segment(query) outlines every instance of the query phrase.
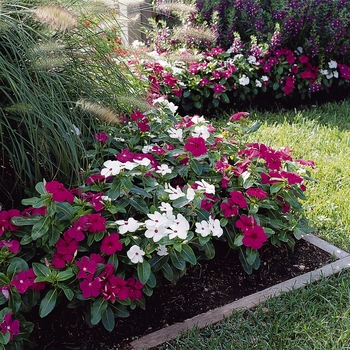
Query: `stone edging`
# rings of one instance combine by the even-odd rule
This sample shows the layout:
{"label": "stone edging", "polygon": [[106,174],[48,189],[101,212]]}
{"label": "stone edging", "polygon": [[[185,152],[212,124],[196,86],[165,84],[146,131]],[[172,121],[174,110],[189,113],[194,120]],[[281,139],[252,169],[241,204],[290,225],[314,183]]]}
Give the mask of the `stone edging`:
{"label": "stone edging", "polygon": [[311,234],[301,237],[306,241],[325,251],[334,256],[337,260],[316,270],[304,274],[286,281],[223,306],[193,317],[180,323],[177,323],[142,337],[130,343],[133,350],[146,350],[159,345],[165,342],[175,338],[180,334],[195,327],[202,328],[220,321],[232,314],[233,310],[237,310],[247,308],[252,308],[271,297],[277,296],[283,292],[293,289],[297,289],[320,279],[337,273],[346,268],[350,268],[350,254]]}

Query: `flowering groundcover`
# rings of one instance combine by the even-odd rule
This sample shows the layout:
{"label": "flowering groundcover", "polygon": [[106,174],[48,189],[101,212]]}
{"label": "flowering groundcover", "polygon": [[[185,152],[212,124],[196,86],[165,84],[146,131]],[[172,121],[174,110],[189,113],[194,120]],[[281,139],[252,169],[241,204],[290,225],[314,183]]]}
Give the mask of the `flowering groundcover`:
{"label": "flowering groundcover", "polygon": [[290,148],[275,150],[264,144],[246,143],[245,136],[259,128],[259,123],[251,125],[247,113],[241,112],[232,116],[223,130],[217,130],[206,120],[198,115],[182,117],[175,115],[175,106],[162,98],[153,101],[155,108],[146,113],[136,111],[128,117],[123,117],[118,125],[101,127],[101,132],[95,135],[91,151],[91,167],[83,172],[87,182],[83,187],[70,189],[56,180],[39,182],[36,187],[38,196],[21,201],[27,208],[22,211],[16,209],[0,211],[1,257],[0,289],[1,317],[0,345],[4,348],[23,347],[33,328],[32,323],[24,318],[25,313],[38,304],[40,317],[45,317],[63,300],[69,300],[69,307],[83,307],[86,311],[88,324],[95,325],[101,322],[107,330],[112,331],[118,317],[128,317],[130,309],[146,306],[146,297],[151,295],[161,276],[175,283],[186,271],[186,267],[198,264],[201,258],[210,259],[215,255],[213,240],[220,240],[236,251],[246,272],[250,273],[260,265],[259,250],[267,240],[276,246],[284,242],[291,246],[305,233],[310,232],[302,207],[306,182],[310,179],[307,168],[314,166],[313,162],[292,158]]}

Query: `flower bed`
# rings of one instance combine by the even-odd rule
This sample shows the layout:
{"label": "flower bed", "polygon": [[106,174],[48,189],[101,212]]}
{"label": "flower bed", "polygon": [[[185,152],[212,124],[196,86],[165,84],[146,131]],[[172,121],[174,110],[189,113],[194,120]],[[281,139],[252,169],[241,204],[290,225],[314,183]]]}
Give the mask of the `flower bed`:
{"label": "flower bed", "polygon": [[201,116],[179,118],[173,115],[173,104],[161,99],[154,103],[163,107],[154,109],[147,114],[137,111],[117,126],[108,126],[95,136],[95,148],[91,153],[91,168],[84,173],[86,185],[75,189],[66,189],[64,185],[56,181],[44,181],[37,184],[38,197],[24,199],[22,203],[29,208],[21,212],[15,209],[1,212],[2,251],[1,296],[3,323],[1,343],[5,345],[15,341],[20,346],[33,327],[21,314],[39,303],[39,315],[44,318],[63,300],[67,299],[70,307],[84,307],[87,313],[87,322],[93,325],[101,322],[107,330],[113,330],[117,317],[125,317],[137,306],[145,307],[146,297],[151,295],[160,274],[173,283],[184,274],[188,265],[196,265],[199,260],[213,258],[215,254],[213,240],[220,240],[236,251],[246,272],[250,273],[260,265],[259,250],[267,240],[275,245],[284,242],[291,246],[303,234],[309,231],[300,200],[304,198],[305,180],[309,179],[306,168],[313,165],[312,161],[294,160],[289,149],[274,150],[266,145],[255,143],[247,144],[244,140],[245,135],[257,129],[259,125],[250,125],[246,112],[232,115],[224,130],[217,130]]}

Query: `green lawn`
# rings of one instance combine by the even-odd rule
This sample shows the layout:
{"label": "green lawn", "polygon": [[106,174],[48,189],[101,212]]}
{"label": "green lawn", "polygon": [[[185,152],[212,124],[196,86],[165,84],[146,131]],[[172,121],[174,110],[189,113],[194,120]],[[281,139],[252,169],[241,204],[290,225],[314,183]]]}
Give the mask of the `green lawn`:
{"label": "green lawn", "polygon": [[[288,350],[303,349],[317,349],[321,350],[350,349],[350,271],[336,275],[304,288],[285,293],[262,304],[257,309],[235,312],[229,319],[202,330],[195,329],[172,342],[162,345],[157,349],[204,349],[208,350],[231,349],[259,349],[263,350],[274,349]],[[315,230],[315,234],[345,250],[350,251],[350,104],[350,100],[337,104],[329,104],[319,107],[312,107],[308,110],[298,110],[275,113],[262,113],[254,111],[249,115],[252,120],[260,120],[263,124],[259,131],[251,135],[251,141],[259,141],[277,148],[287,146],[293,150],[293,157],[314,160],[316,167],[311,174],[319,181],[308,185],[305,207],[312,226]]]}

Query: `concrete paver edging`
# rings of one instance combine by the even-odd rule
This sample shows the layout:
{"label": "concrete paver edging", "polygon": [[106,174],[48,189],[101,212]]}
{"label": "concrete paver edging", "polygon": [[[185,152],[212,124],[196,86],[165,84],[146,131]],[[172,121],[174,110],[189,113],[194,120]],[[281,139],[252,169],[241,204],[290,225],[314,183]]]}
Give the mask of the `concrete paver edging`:
{"label": "concrete paver edging", "polygon": [[303,236],[304,240],[312,244],[334,256],[337,260],[316,270],[304,274],[286,281],[223,306],[209,311],[205,313],[195,316],[180,323],[177,323],[137,339],[130,343],[133,350],[146,350],[159,345],[165,342],[175,338],[181,333],[194,327],[203,328],[211,324],[218,322],[231,315],[233,311],[246,308],[252,308],[269,298],[277,296],[283,292],[293,289],[297,289],[320,279],[337,273],[346,268],[350,268],[350,254],[311,234]]}

